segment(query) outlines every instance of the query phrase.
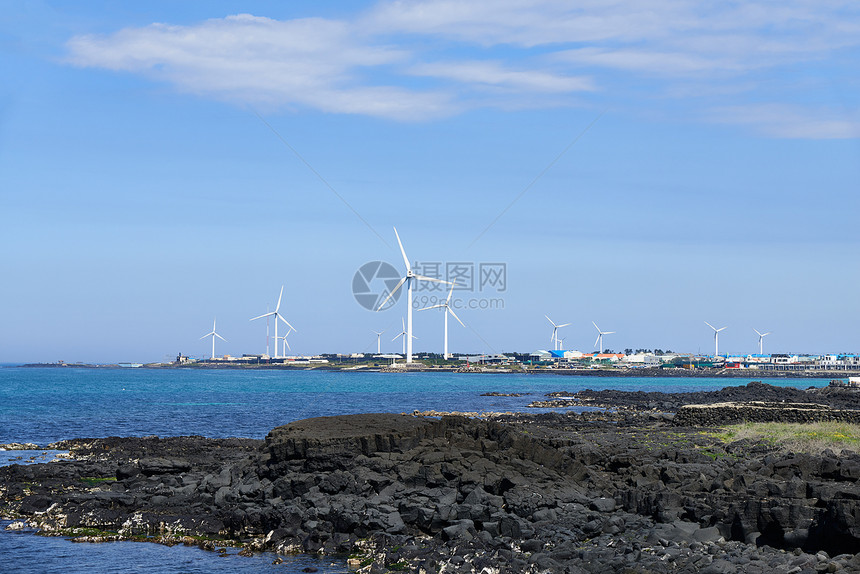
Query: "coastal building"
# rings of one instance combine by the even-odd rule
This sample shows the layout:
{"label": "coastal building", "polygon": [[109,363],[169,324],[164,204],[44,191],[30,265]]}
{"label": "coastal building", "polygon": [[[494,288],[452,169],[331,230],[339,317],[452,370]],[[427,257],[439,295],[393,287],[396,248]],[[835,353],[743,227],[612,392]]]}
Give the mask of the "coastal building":
{"label": "coastal building", "polygon": [[592,360],[598,362],[615,363],[620,361],[626,356],[622,353],[598,353],[592,355]]}
{"label": "coastal building", "polygon": [[463,356],[459,356],[458,360],[473,364],[510,364],[512,358],[502,354],[480,354],[482,355]]}
{"label": "coastal building", "polygon": [[818,358],[817,364],[827,369],[837,370],[856,369],[860,368],[860,356],[853,354],[838,354],[836,355],[824,355]]}
{"label": "coastal building", "polygon": [[633,353],[625,356],[622,361],[624,363],[632,366],[651,367],[660,366],[663,362],[661,358],[652,353]]}

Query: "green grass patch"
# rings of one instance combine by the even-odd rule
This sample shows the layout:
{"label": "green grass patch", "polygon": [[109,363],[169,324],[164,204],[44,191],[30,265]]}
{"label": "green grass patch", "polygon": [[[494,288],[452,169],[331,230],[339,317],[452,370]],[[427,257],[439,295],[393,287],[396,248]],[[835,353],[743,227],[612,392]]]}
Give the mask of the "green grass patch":
{"label": "green grass patch", "polygon": [[80,481],[89,486],[97,486],[103,483],[108,482],[115,482],[117,477],[81,477]]}
{"label": "green grass patch", "polygon": [[860,451],[860,425],[840,422],[816,422],[814,423],[744,423],[725,427],[719,432],[713,434],[714,438],[726,443],[747,439],[752,441],[765,443],[785,451],[819,454],[827,448],[837,451],[844,449]]}

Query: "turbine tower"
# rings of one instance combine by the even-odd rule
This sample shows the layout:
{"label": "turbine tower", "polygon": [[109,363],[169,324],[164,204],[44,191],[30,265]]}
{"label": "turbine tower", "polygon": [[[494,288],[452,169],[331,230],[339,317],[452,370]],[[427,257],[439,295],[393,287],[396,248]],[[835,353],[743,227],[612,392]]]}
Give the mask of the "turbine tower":
{"label": "turbine tower", "polygon": [[[401,337],[404,337],[403,344],[403,353],[406,354],[406,339],[411,337],[412,338],[417,339],[417,337],[408,334],[404,323],[402,317],[401,320],[403,326],[403,330],[396,336],[392,340],[392,342],[396,340]],[[411,341],[409,346],[411,350]]]}
{"label": "turbine tower", "polygon": [[406,276],[401,279],[395,287],[382,302],[377,309],[377,311],[381,310],[385,305],[401,287],[405,282],[407,287],[407,298],[406,347],[406,363],[412,363],[412,339],[417,337],[412,337],[412,297],[413,283],[417,280],[424,280],[446,284],[450,282],[415,274],[412,270],[410,263],[395,227],[394,230],[398,243],[406,268]]}
{"label": "turbine tower", "polygon": [[216,332],[216,319],[213,319],[213,328],[211,332],[205,335],[200,338],[201,340],[207,337],[212,336],[212,350],[211,359],[215,359],[215,337],[219,338],[224,341],[227,342],[221,335]]}
{"label": "turbine tower", "polygon": [[714,330],[715,336],[715,357],[719,356],[718,349],[718,336],[721,331],[727,328],[728,327],[723,327],[718,329],[714,327],[709,323],[706,320],[705,323],[707,325]]}
{"label": "turbine tower", "polygon": [[418,310],[420,311],[437,308],[444,308],[444,337],[443,356],[446,361],[449,356],[448,351],[448,313],[450,313],[461,325],[465,327],[463,323],[450,307],[450,302],[456,282],[451,282],[451,288],[447,297],[444,303],[423,308]]}
{"label": "turbine tower", "polygon": [[598,334],[597,338],[595,342],[595,347],[599,346],[599,353],[602,354],[603,352],[603,339],[604,335],[610,334],[614,334],[614,331],[605,332],[601,331],[594,321],[592,321],[592,325],[593,324],[597,330]]}
{"label": "turbine tower", "polygon": [[[283,356],[286,357],[287,352],[288,348],[291,352],[291,348],[287,340],[288,335],[293,331],[292,327],[290,327],[285,335],[279,337],[283,342]],[[277,338],[275,344],[277,349]]]}
{"label": "turbine tower", "polygon": [[380,339],[381,335],[386,331],[384,330],[380,332],[373,331],[371,331],[377,335],[377,354],[381,354],[381,348]]}
{"label": "turbine tower", "polygon": [[275,311],[264,314],[250,319],[250,321],[271,316],[274,318],[274,333],[275,341],[274,350],[275,358],[278,358],[278,351],[277,342],[279,338],[278,335],[278,321],[279,319],[285,323],[292,331],[297,331],[279,312],[284,286],[282,285]]}
{"label": "turbine tower", "polygon": [[763,355],[763,338],[768,335],[773,333],[770,332],[762,333],[755,329],[754,330],[759,336],[760,355]]}
{"label": "turbine tower", "polygon": [[557,335],[558,329],[570,325],[571,323],[562,324],[556,325],[546,314],[545,316],[552,325],[553,329],[551,337],[551,340],[554,344],[553,350],[558,350],[558,344],[559,340]]}

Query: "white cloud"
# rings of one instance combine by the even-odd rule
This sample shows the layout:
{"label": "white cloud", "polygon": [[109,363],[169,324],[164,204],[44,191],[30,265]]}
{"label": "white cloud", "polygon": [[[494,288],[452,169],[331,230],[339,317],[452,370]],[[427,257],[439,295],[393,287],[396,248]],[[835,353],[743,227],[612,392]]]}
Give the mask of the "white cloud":
{"label": "white cloud", "polygon": [[506,68],[499,62],[472,61],[417,64],[409,70],[416,75],[448,79],[474,86],[491,86],[513,91],[529,93],[563,93],[596,90],[593,81],[588,77],[568,76],[535,70],[514,70]]}
{"label": "white cloud", "polygon": [[826,58],[836,50],[860,47],[860,4],[847,0],[814,1],[800,0],[703,3],[697,0],[585,0],[577,2],[566,0],[399,0],[380,3],[367,19],[369,27],[379,33],[398,33],[432,35],[485,47],[507,45],[554,51],[569,62],[662,76],[709,71],[741,73],[750,70]]}
{"label": "white cloud", "polygon": [[712,110],[706,114],[706,119],[713,122],[734,124],[752,127],[760,133],[770,137],[794,139],[847,139],[860,138],[860,115],[857,111],[837,110],[830,108],[818,108],[812,109],[798,106],[778,104],[761,104],[723,107]]}
{"label": "white cloud", "polygon": [[[246,104],[368,115],[409,121],[437,118],[480,106],[510,109],[606,104],[610,98],[614,107],[659,117],[663,100],[684,101],[691,117],[718,103],[722,110],[744,108],[751,99],[782,103],[828,101],[824,90],[839,90],[827,73],[841,81],[851,81],[860,40],[860,5],[846,0],[799,0],[704,3],[694,0],[457,0],[384,0],[350,20],[310,18],[281,21],[249,15],[238,15],[182,26],[159,24],[119,30],[113,34],[78,36],[67,42],[71,64],[135,73],[172,84],[181,91]],[[748,124],[769,134],[831,134],[834,138],[853,131],[837,118],[796,131],[780,131],[777,120],[764,123],[754,115],[735,114],[725,121]],[[816,117],[814,110],[800,116]],[[837,72],[819,72],[828,66]]]}
{"label": "white cloud", "polygon": [[183,91],[246,103],[305,106],[328,112],[363,114],[409,120],[447,115],[456,109],[448,96],[440,92],[417,93],[397,86],[367,86],[361,76],[363,69],[390,65],[404,60],[408,55],[402,50],[360,44],[346,23],[320,19],[281,21],[247,15],[239,15],[209,20],[195,26],[175,26],[155,24],[142,28],[129,28],[107,36],[82,36],[73,38],[68,44],[71,62],[78,65],[142,73],[157,80],[170,82]]}
{"label": "white cloud", "polygon": [[459,0],[383,1],[368,17],[368,26],[381,33],[394,31],[417,34],[433,34],[484,45],[515,44],[528,47],[576,42],[591,42],[612,39],[634,40],[646,36],[658,35],[669,29],[682,26],[685,18],[683,12],[673,7],[678,2],[655,1],[646,3],[623,0],[585,0],[573,3],[567,0],[474,0],[466,2]]}
{"label": "white cloud", "polygon": [[703,72],[725,71],[730,70],[737,71],[741,69],[739,65],[732,61],[720,61],[682,52],[651,52],[643,50],[618,49],[612,50],[596,48],[583,48],[574,50],[561,51],[556,54],[557,59],[581,65],[610,68],[638,72],[644,72],[654,75],[676,75],[697,74]]}

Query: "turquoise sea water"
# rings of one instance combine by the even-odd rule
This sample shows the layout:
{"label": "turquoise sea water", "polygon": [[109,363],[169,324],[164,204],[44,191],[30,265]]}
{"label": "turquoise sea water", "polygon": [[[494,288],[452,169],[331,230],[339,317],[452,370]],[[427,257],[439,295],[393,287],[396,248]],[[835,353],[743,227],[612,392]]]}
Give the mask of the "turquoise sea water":
{"label": "turquoise sea water", "polygon": [[[549,375],[342,372],[261,370],[245,371],[185,369],[156,370],[142,369],[26,368],[0,368],[0,443],[29,442],[43,446],[58,440],[77,437],[202,435],[209,437],[240,437],[263,438],[272,427],[308,417],[371,412],[410,412],[414,410],[465,411],[536,411],[525,406],[549,392],[607,389],[677,392],[715,389],[748,383],[751,379],[580,377]],[[303,557],[278,565],[271,564],[273,556],[220,558],[212,553],[181,547],[169,548],[141,543],[81,544],[2,530],[6,523],[0,522],[0,551],[3,572],[60,572],[72,574],[95,572],[188,572],[249,573],[265,572],[298,573],[310,565],[322,573],[347,572],[345,562]],[[828,380],[755,379],[781,386],[825,386]],[[523,393],[522,397],[482,397],[483,392]]]}
{"label": "turquoise sea water", "polygon": [[[575,377],[554,375],[348,372],[260,370],[251,371],[184,369],[157,370],[142,369],[0,368],[0,442],[31,442],[43,445],[58,440],[77,437],[202,435],[209,437],[233,436],[263,438],[271,428],[302,418],[342,414],[376,412],[411,412],[415,410],[500,411],[525,411],[528,403],[551,391],[574,391],[583,389],[656,390],[668,392],[718,389],[728,385],[748,384],[749,379],[597,377]],[[796,386],[827,385],[825,380],[758,379],[774,384]],[[484,397],[480,394],[491,391],[524,393],[523,397]]]}

